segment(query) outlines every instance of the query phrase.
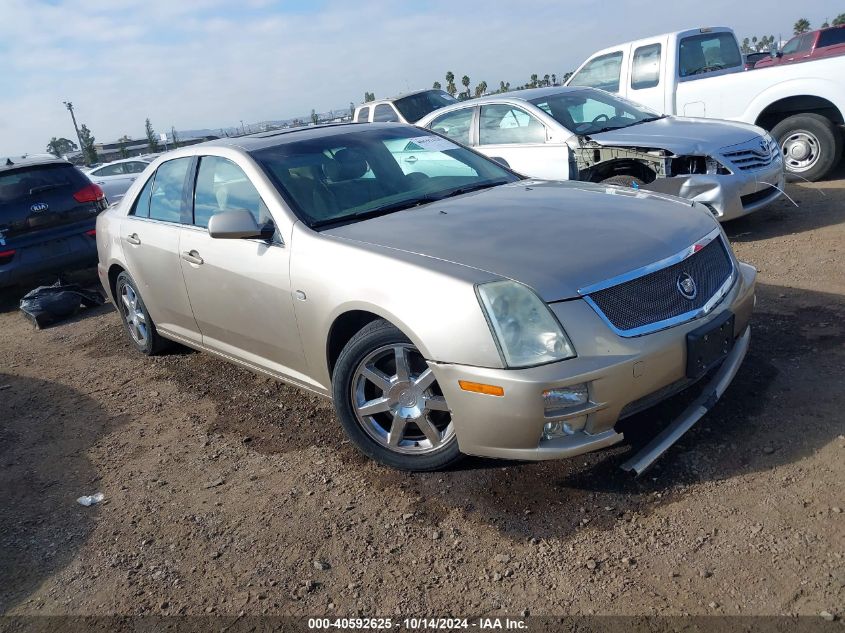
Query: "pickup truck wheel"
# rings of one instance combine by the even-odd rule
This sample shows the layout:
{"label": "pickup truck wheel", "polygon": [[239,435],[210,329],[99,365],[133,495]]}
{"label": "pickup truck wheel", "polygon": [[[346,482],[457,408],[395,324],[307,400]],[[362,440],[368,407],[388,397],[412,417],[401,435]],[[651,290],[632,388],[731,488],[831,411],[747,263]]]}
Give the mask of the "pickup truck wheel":
{"label": "pickup truck wheel", "polygon": [[775,126],[771,133],[780,147],[783,154],[786,173],[789,180],[798,180],[817,181],[826,176],[838,162],[842,153],[842,137],[834,123],[820,115],[809,113],[789,117]]}
{"label": "pickup truck wheel", "polygon": [[378,320],[367,325],[350,340],[341,352],[333,372],[332,388],[334,405],[346,434],[365,455],[381,463],[398,469],[412,471],[430,471],[444,468],[461,459],[450,411],[431,369],[419,351],[402,332],[386,321]]}
{"label": "pickup truck wheel", "polygon": [[645,182],[635,176],[625,175],[617,175],[605,179],[599,182],[606,184],[609,184],[638,189],[645,185]]}

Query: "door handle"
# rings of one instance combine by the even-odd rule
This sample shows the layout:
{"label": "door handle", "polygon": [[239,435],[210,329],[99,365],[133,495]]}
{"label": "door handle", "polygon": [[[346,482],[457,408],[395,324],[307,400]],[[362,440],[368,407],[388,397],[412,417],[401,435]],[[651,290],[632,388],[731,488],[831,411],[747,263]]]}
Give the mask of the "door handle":
{"label": "door handle", "polygon": [[140,245],[141,241],[138,237],[136,233],[133,233],[125,238],[128,243],[135,245]]}
{"label": "door handle", "polygon": [[410,156],[405,159],[407,163],[411,163],[412,164],[418,161],[417,157],[413,156]]}
{"label": "door handle", "polygon": [[203,264],[204,262],[203,258],[199,256],[199,253],[195,250],[188,251],[182,252],[181,257],[186,261],[192,264],[199,265]]}

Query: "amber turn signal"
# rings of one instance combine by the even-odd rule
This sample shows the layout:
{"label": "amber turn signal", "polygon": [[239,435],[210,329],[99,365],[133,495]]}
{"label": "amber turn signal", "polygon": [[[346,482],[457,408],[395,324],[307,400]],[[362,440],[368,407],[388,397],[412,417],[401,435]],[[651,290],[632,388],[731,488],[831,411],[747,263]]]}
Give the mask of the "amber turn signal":
{"label": "amber turn signal", "polygon": [[485,384],[459,380],[459,385],[462,390],[472,392],[495,396],[504,396],[504,389],[499,386],[489,385]]}

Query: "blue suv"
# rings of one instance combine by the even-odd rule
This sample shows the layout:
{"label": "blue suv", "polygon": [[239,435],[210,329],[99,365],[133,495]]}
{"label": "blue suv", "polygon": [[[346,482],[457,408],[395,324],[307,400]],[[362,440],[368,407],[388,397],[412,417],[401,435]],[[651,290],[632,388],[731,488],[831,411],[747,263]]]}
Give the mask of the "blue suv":
{"label": "blue suv", "polygon": [[97,215],[108,205],[103,191],[78,169],[66,161],[50,157],[0,159],[0,288],[16,285],[44,274],[66,272],[95,265],[97,261],[95,222]]}

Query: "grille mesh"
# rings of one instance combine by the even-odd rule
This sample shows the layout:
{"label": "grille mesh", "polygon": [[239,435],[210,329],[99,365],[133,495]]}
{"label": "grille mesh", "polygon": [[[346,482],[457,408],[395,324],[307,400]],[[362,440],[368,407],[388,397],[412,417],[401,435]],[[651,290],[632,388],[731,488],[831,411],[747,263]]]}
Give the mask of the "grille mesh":
{"label": "grille mesh", "polygon": [[[777,156],[780,150],[776,142],[772,141],[768,146],[762,145],[763,139],[758,137],[758,139],[745,143],[738,147],[734,146],[730,148],[723,148],[722,156],[730,162],[734,166],[743,171],[750,171],[763,168],[769,166]],[[723,151],[728,149],[732,151]]]}
{"label": "grille mesh", "polygon": [[[685,260],[637,278],[588,295],[603,314],[619,330],[626,331],[664,321],[703,307],[732,274],[732,264],[721,239],[717,238]],[[683,273],[689,274],[696,283],[698,292],[694,299],[690,300],[683,297],[677,288],[678,278]]]}

